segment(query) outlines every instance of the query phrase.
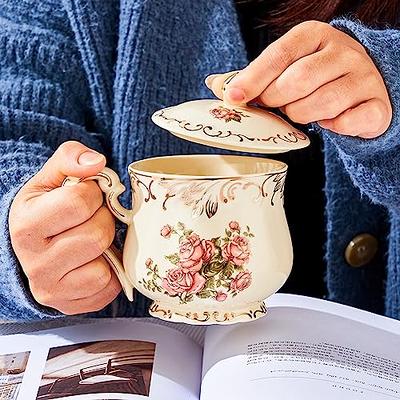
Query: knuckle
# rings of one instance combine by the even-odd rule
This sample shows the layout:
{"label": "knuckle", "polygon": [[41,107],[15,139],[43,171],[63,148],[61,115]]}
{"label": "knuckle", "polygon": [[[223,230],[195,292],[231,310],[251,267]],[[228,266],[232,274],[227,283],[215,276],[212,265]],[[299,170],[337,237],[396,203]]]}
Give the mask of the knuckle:
{"label": "knuckle", "polygon": [[290,103],[290,99],[294,98],[297,94],[298,90],[298,85],[289,77],[285,76],[281,76],[265,90],[260,96],[261,101],[266,105],[273,107],[280,107],[288,103]]}
{"label": "knuckle", "polygon": [[54,308],[55,308],[63,314],[66,315],[70,316],[79,314],[87,311],[85,310],[80,310],[75,307],[71,302],[66,302],[68,303],[58,305],[53,307]]}
{"label": "knuckle", "polygon": [[350,54],[349,58],[351,61],[352,65],[357,66],[357,67],[355,68],[360,69],[365,66],[365,58],[359,53],[360,52],[354,51]]}
{"label": "knuckle", "polygon": [[285,112],[288,117],[295,122],[302,124],[306,124],[310,122],[311,122],[307,113],[303,112],[298,108],[296,104],[289,104],[289,105],[285,107]]}
{"label": "knuckle", "polygon": [[348,63],[349,58],[348,57],[349,54],[352,49],[349,47],[343,47],[343,45],[342,44],[335,41],[333,41],[328,43],[325,50],[326,50],[324,60],[327,63],[332,63],[334,62],[342,64],[344,63]]}
{"label": "knuckle", "polygon": [[80,220],[87,220],[92,214],[92,209],[90,201],[90,197],[86,194],[79,185],[68,188],[72,190],[68,197],[68,202],[67,207],[71,213],[75,216]]}
{"label": "knuckle", "polygon": [[377,74],[375,70],[370,69],[364,73],[360,78],[360,81],[362,78],[362,82],[364,86],[368,87],[376,92],[377,88],[382,88],[383,84],[382,85],[382,80],[379,74]]}
{"label": "knuckle", "polygon": [[292,85],[294,85],[297,87],[300,83],[303,84],[306,82],[309,82],[313,75],[313,70],[310,64],[302,63],[302,64],[294,68],[293,75],[291,78]]}
{"label": "knuckle", "polygon": [[275,85],[274,89],[271,87],[265,90],[259,97],[260,101],[267,106],[272,107],[278,107],[283,105],[282,96],[282,90],[281,90],[279,85]]}
{"label": "knuckle", "polygon": [[113,241],[115,236],[115,218],[107,208],[105,210],[106,214],[105,221],[105,230],[108,246],[106,247],[109,247]]}
{"label": "knuckle", "polygon": [[280,72],[284,69],[286,69],[286,66],[291,64],[293,60],[293,56],[290,50],[286,44],[282,43],[275,42],[275,43],[268,47],[266,50],[265,56],[268,64],[273,69]]}
{"label": "knuckle", "polygon": [[101,235],[101,240],[102,240],[101,244],[106,247],[104,249],[108,248],[112,243],[114,239],[115,233],[115,219],[114,217],[106,206],[102,206],[100,213],[100,217],[97,223],[97,227],[99,231],[99,235]]}
{"label": "knuckle", "polygon": [[355,125],[350,122],[352,122],[350,117],[349,117],[348,113],[344,113],[340,118],[336,118],[332,120],[332,130],[335,132],[340,133],[351,132],[351,128]]}
{"label": "knuckle", "polygon": [[297,81],[296,84],[299,81],[308,81],[311,75],[311,67],[307,64],[302,64],[302,65],[296,68],[293,78]]}
{"label": "knuckle", "polygon": [[100,255],[111,245],[113,238],[111,236],[109,228],[100,224],[96,223],[92,229],[88,239],[88,245],[96,256]]}
{"label": "knuckle", "polygon": [[347,62],[355,60],[358,57],[359,53],[353,48],[349,46],[344,46],[339,43],[334,42],[330,44],[331,48],[330,48],[332,53],[335,53],[342,56],[343,60],[347,60]]}
{"label": "knuckle", "polygon": [[333,129],[334,131],[339,133],[343,133],[347,132],[350,136],[355,136],[355,134],[351,134],[352,130],[354,132],[352,128],[354,127],[354,122],[351,117],[348,113],[345,113],[342,117],[333,119]]}
{"label": "knuckle", "polygon": [[69,154],[77,148],[81,148],[83,146],[80,142],[71,140],[69,141],[64,142],[58,147],[57,152],[67,155]]}
{"label": "knuckle", "polygon": [[24,272],[27,277],[29,281],[30,285],[34,285],[36,286],[43,278],[43,272],[41,268],[37,265],[34,264],[34,262],[31,262],[29,266],[23,266]]}
{"label": "knuckle", "polygon": [[93,270],[93,281],[95,282],[96,286],[100,289],[106,288],[112,278],[112,274],[110,268],[103,260],[104,259],[99,259],[97,263],[95,264],[96,266]]}
{"label": "knuckle", "polygon": [[33,235],[32,228],[29,223],[26,222],[26,220],[18,215],[10,215],[9,225],[11,240],[12,238],[13,243],[18,244],[24,243],[31,240]]}
{"label": "knuckle", "polygon": [[298,32],[301,33],[306,33],[304,34],[311,35],[323,36],[328,32],[330,32],[333,28],[328,24],[327,23],[316,20],[310,20],[299,23],[294,29]]}
{"label": "knuckle", "polygon": [[366,61],[365,54],[362,53],[356,49],[348,46],[341,50],[343,54],[343,55],[349,64],[353,66],[357,69],[361,69],[362,68],[366,65]]}
{"label": "knuckle", "polygon": [[337,91],[339,90],[331,89],[325,91],[321,93],[319,100],[321,106],[324,110],[324,119],[330,119],[336,117],[341,106],[341,94]]}
{"label": "knuckle", "polygon": [[29,216],[25,215],[23,204],[19,204],[18,200],[14,199],[13,203],[11,204],[9,216],[9,229],[11,238],[17,241],[23,241],[32,234],[32,227],[29,221]]}
{"label": "knuckle", "polygon": [[321,22],[316,20],[309,20],[302,22],[297,25],[299,29],[303,29],[309,31],[311,30],[312,31],[316,29],[320,29],[320,28],[325,25]]}
{"label": "knuckle", "polygon": [[45,288],[46,290],[51,287],[54,281],[54,276],[50,276],[49,272],[49,268],[41,261],[40,257],[32,257],[29,262],[22,265],[23,270],[27,278],[32,289],[39,292]]}
{"label": "knuckle", "polygon": [[31,285],[31,291],[34,298],[38,303],[44,306],[56,308],[56,303],[54,293],[50,290],[46,288],[35,289],[33,285]]}
{"label": "knuckle", "polygon": [[305,115],[301,114],[297,114],[292,118],[294,118],[293,120],[298,123],[304,125],[312,122],[314,121]]}
{"label": "knuckle", "polygon": [[80,183],[77,187],[81,191],[83,196],[88,199],[89,198],[98,203],[99,203],[100,206],[103,202],[104,195],[98,184],[94,181],[88,180],[89,181],[84,181]]}
{"label": "knuckle", "polygon": [[377,131],[383,128],[383,126],[386,126],[388,118],[388,113],[385,105],[380,102],[378,103],[372,104],[369,108],[368,114],[367,112],[366,115],[366,121],[369,126],[375,131]]}

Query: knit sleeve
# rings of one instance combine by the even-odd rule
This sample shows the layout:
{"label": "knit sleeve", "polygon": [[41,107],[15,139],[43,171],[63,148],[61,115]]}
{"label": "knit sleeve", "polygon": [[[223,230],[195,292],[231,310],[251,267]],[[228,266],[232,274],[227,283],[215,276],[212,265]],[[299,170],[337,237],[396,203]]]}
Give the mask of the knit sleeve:
{"label": "knit sleeve", "polygon": [[400,57],[399,53],[400,45],[400,31],[391,29],[383,30],[376,30],[365,27],[361,23],[343,19],[333,20],[332,25],[344,31],[359,41],[366,49],[380,71],[383,77],[390,96],[393,109],[393,118],[390,126],[384,134],[374,139],[364,139],[345,136],[336,134],[329,131],[324,131],[325,138],[330,141],[336,146],[338,153],[355,185],[374,202],[385,206],[390,210],[400,212]]}
{"label": "knit sleeve", "polygon": [[60,314],[53,310],[40,306],[30,293],[26,278],[11,246],[8,224],[9,210],[14,197],[23,184],[38,171],[58,146],[66,140],[77,140],[100,151],[99,136],[88,132],[84,127],[88,117],[89,99],[87,85],[68,22],[58,1],[43,0],[3,1],[0,10],[0,206],[0,319],[17,320],[21,321],[54,317]]}

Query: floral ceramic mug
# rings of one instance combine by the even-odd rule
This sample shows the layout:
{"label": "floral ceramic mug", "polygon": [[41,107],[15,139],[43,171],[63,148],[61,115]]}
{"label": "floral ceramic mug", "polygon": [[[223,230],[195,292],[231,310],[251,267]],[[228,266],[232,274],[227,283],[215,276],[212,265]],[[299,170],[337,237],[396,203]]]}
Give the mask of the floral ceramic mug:
{"label": "floral ceramic mug", "polygon": [[[128,298],[133,300],[133,287],[153,300],[150,310],[151,315],[164,319],[195,324],[231,323],[255,319],[265,314],[266,310],[263,300],[278,290],[286,280],[291,270],[293,256],[290,236],[283,208],[283,191],[287,168],[285,163],[264,158],[226,155],[191,155],[152,158],[134,162],[128,167],[132,188],[132,209],[128,210],[121,206],[116,197],[125,190],[114,171],[107,168],[91,179],[97,180],[100,187],[104,192],[108,206],[114,215],[128,225],[122,264],[110,249],[104,255],[113,267]],[[68,177],[65,184],[74,184],[80,180]]]}

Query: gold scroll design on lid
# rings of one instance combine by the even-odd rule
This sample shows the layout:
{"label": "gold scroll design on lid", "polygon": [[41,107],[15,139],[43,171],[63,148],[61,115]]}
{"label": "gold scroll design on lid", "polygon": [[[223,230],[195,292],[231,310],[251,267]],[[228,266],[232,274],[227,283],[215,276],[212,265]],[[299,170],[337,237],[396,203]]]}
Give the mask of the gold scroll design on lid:
{"label": "gold scroll design on lid", "polygon": [[[186,120],[181,120],[171,117],[166,116],[165,113],[169,108],[158,111],[155,115],[169,122],[174,122],[181,128],[189,132],[202,132],[207,136],[213,138],[226,139],[232,137],[238,138],[239,142],[243,142],[246,140],[250,142],[272,142],[277,145],[279,142],[288,143],[295,143],[307,140],[307,136],[299,131],[294,131],[283,134],[278,134],[260,138],[256,137],[251,137],[247,135],[233,132],[229,130],[224,131],[215,129],[211,126],[200,123],[196,124]],[[211,113],[214,110],[210,110]]]}
{"label": "gold scroll design on lid", "polygon": [[[186,180],[158,178],[154,178],[145,174],[132,173],[132,178],[138,187],[141,186],[146,193],[143,201],[147,202],[158,199],[154,193],[154,182],[157,181],[158,185],[166,190],[162,204],[162,209],[167,210],[170,199],[177,198],[181,200],[185,206],[191,207],[193,216],[196,217],[206,214],[211,219],[217,212],[221,204],[226,204],[235,200],[236,196],[238,190],[248,190],[254,187],[255,193],[254,201],[269,197],[271,206],[275,206],[275,197],[283,198],[286,172],[271,173],[265,176],[263,180],[259,185],[252,180],[243,178],[191,180]],[[267,183],[273,181],[273,189],[270,195],[267,190]]]}

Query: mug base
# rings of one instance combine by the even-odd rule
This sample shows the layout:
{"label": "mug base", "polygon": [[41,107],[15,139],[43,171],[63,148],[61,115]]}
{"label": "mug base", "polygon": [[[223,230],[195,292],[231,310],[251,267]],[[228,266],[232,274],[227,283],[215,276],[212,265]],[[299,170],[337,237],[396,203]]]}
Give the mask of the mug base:
{"label": "mug base", "polygon": [[243,322],[247,322],[255,320],[267,314],[267,308],[263,301],[252,303],[245,307],[227,312],[228,311],[217,310],[187,311],[180,309],[178,305],[176,308],[158,301],[153,301],[149,309],[149,313],[154,317],[171,322],[185,323],[193,325],[210,325],[214,324],[225,325]]}

